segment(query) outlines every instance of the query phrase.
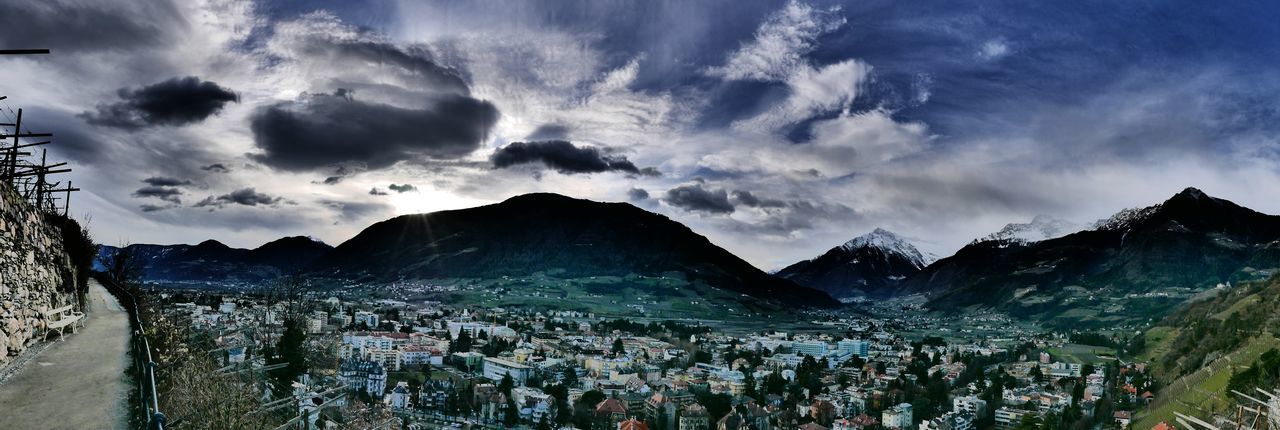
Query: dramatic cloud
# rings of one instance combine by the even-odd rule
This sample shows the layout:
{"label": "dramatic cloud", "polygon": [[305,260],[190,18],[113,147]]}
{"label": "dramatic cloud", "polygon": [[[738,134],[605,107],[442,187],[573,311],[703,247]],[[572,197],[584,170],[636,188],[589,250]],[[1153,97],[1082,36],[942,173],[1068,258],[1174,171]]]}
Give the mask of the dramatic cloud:
{"label": "dramatic cloud", "polygon": [[0,14],[0,28],[13,29],[21,27],[22,31],[6,31],[0,34],[0,45],[8,47],[49,48],[56,53],[79,53],[89,51],[115,51],[162,45],[167,43],[166,37],[183,18],[170,1],[128,2],[85,2],[65,0],[26,1],[6,3],[5,13]]}
{"label": "dramatic cloud", "polygon": [[735,190],[730,193],[735,202],[739,204],[751,207],[764,208],[777,208],[786,207],[787,203],[781,200],[773,199],[762,199],[749,191]]}
{"label": "dramatic cloud", "polygon": [[184,186],[191,185],[193,181],[169,177],[158,176],[154,176],[141,180],[151,186],[163,187],[165,186],[169,187]]}
{"label": "dramatic cloud", "polygon": [[754,40],[745,44],[730,56],[723,66],[708,68],[707,74],[733,80],[786,81],[799,69],[809,68],[805,55],[814,50],[817,37],[838,28],[846,22],[844,18],[838,15],[838,9],[824,10],[816,9],[806,4],[792,0],[781,10],[769,16],[756,32]]}
{"label": "dramatic cloud", "polygon": [[701,212],[711,214],[729,214],[735,211],[734,205],[729,201],[728,194],[724,189],[704,188],[703,184],[691,184],[676,187],[667,191],[663,201],[672,206],[693,212]]}
{"label": "dramatic cloud", "polygon": [[227,194],[216,196],[210,196],[194,205],[197,207],[221,207],[231,204],[249,206],[274,206],[285,200],[281,197],[275,196],[257,192],[253,187],[236,190]]}
{"label": "dramatic cloud", "polygon": [[152,126],[179,126],[201,121],[219,112],[225,104],[237,101],[239,96],[211,81],[202,81],[194,75],[182,78],[175,78],[138,89],[121,88],[118,92],[121,102],[97,105],[96,112],[86,112],[82,115],[90,124],[127,129],[135,129]]}
{"label": "dramatic cloud", "polygon": [[135,197],[146,198],[155,198],[173,203],[180,203],[179,196],[183,194],[181,190],[173,187],[159,186],[147,186],[134,191],[132,195]]}
{"label": "dramatic cloud", "polygon": [[[72,213],[91,213],[100,236],[152,243],[196,242],[213,237],[241,247],[282,236],[309,233],[339,243],[380,217],[488,204],[524,192],[555,192],[593,200],[628,201],[677,220],[763,269],[779,267],[816,254],[861,232],[881,226],[923,240],[922,248],[945,254],[1008,223],[1043,213],[1086,223],[1122,208],[1153,203],[1189,185],[1268,213],[1280,213],[1280,201],[1259,190],[1280,189],[1279,96],[1280,8],[1230,2],[1206,16],[1198,3],[1182,0],[1121,3],[1087,0],[1056,8],[1009,0],[957,0],[945,3],[836,0],[633,2],[558,0],[438,2],[263,2],[259,0],[93,2],[80,0],[13,1],[0,17],[0,46],[53,48],[53,55],[0,57],[7,81],[0,122],[11,122],[22,107],[24,129],[55,134],[48,155],[75,168],[65,176],[94,197],[72,200]],[[412,184],[419,190],[402,195],[390,185]],[[298,210],[258,210],[290,203]]]}
{"label": "dramatic cloud", "polygon": [[520,164],[540,163],[563,174],[590,173],[617,171],[639,175],[656,175],[657,171],[650,168],[640,169],[624,156],[608,154],[595,147],[587,146],[577,146],[567,141],[555,140],[551,141],[514,142],[497,150],[490,158],[496,168],[504,168]]}
{"label": "dramatic cloud", "polygon": [[139,205],[139,209],[145,212],[156,212],[177,207],[171,205],[167,206],[148,204]]}
{"label": "dramatic cloud", "polygon": [[255,112],[250,120],[255,143],[263,153],[250,155],[255,160],[272,167],[293,171],[311,170],[347,163],[358,163],[370,169],[384,168],[400,161],[424,158],[435,159],[450,159],[462,157],[475,150],[497,120],[499,112],[491,103],[464,96],[449,96],[438,99],[423,108],[411,109],[362,101],[334,95],[315,94],[293,103],[281,103],[268,106]]}
{"label": "dramatic cloud", "polygon": [[216,163],[207,165],[201,167],[202,170],[214,173],[226,173],[230,172],[230,169],[222,163]]}
{"label": "dramatic cloud", "polygon": [[631,188],[627,193],[629,199],[633,201],[646,201],[650,199],[650,194],[646,190],[639,188]]}
{"label": "dramatic cloud", "polygon": [[401,193],[413,191],[417,191],[417,189],[414,185],[408,184],[390,184],[388,187],[389,189],[398,193]]}

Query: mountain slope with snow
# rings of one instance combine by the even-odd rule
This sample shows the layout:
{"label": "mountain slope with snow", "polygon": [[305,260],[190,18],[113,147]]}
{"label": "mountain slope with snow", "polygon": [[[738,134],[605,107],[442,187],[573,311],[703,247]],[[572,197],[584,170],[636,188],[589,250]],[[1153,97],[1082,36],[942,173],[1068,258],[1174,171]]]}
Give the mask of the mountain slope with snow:
{"label": "mountain slope with snow", "polygon": [[1064,236],[1085,229],[1083,225],[1045,215],[1038,215],[1027,223],[1012,223],[1008,224],[1000,230],[975,241],[977,242],[1000,241],[1011,241],[1023,243],[1037,242]]}
{"label": "mountain slope with snow", "polygon": [[886,230],[877,228],[870,233],[853,239],[815,258],[795,263],[777,272],[777,276],[789,279],[801,285],[821,290],[837,298],[846,298],[860,296],[888,296],[902,280],[918,272],[936,259],[931,255],[921,252],[908,241]]}

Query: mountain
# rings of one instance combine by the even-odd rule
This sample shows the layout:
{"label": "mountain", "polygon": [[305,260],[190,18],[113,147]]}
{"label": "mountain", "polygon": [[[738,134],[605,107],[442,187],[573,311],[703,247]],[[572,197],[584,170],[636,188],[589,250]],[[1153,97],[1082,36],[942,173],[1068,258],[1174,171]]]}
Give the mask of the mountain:
{"label": "mountain", "polygon": [[853,239],[815,258],[795,263],[777,272],[777,276],[791,280],[801,285],[823,291],[838,299],[859,296],[881,296],[890,295],[898,284],[908,277],[918,272],[931,261],[907,241],[888,231],[878,228],[870,233]]}
{"label": "mountain", "polygon": [[491,278],[528,276],[537,273],[552,273],[558,278],[626,277],[630,275],[685,278],[689,292],[703,284],[722,291],[793,305],[833,305],[837,302],[826,294],[765,273],[675,221],[625,203],[605,203],[576,199],[556,194],[540,193],[513,197],[500,203],[466,209],[400,216],[370,226],[311,265],[318,274],[362,281],[386,281],[402,279]]}
{"label": "mountain", "polygon": [[1190,187],[1156,206],[1123,211],[1097,224],[1095,228],[1037,242],[976,242],[933,264],[903,282],[896,294],[929,293],[931,308],[950,310],[972,306],[993,307],[1014,314],[1067,324],[1139,321],[1158,316],[1202,291],[1222,283],[1265,277],[1280,268],[1280,217],[1256,212]]}
{"label": "mountain", "polygon": [[[287,273],[300,270],[333,248],[319,241],[301,236],[278,239],[251,250],[230,247],[215,240],[208,240],[195,245],[178,244],[174,245],[134,244],[126,247],[142,260],[144,280],[155,282],[210,282],[214,283],[255,282],[273,279]],[[102,246],[99,251],[101,258],[108,258],[118,248],[110,246]]]}
{"label": "mountain", "polygon": [[1009,223],[1000,230],[975,241],[980,242],[999,241],[997,242],[1012,241],[1025,243],[1036,242],[1059,237],[1082,230],[1084,226],[1064,220],[1044,215],[1038,215],[1028,223]]}

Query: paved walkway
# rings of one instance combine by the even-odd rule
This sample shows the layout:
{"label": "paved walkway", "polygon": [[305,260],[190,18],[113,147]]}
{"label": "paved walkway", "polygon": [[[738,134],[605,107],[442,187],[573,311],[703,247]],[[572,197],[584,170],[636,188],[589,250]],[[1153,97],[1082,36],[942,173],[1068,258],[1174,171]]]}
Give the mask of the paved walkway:
{"label": "paved walkway", "polygon": [[76,334],[68,333],[64,341],[56,341],[0,387],[0,429],[127,429],[127,404],[130,384],[123,372],[128,362],[129,323],[127,314],[103,286],[90,279],[90,303],[86,325]]}

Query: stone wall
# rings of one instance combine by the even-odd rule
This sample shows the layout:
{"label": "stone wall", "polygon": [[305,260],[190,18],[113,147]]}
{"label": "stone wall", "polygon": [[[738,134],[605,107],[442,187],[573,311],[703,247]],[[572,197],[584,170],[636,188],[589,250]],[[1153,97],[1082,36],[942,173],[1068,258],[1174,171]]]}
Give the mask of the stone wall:
{"label": "stone wall", "polygon": [[45,217],[17,194],[8,184],[0,183],[0,365],[4,365],[39,339],[45,332],[46,317],[41,312],[77,302],[74,296],[74,268],[64,249],[59,228],[46,222]]}

